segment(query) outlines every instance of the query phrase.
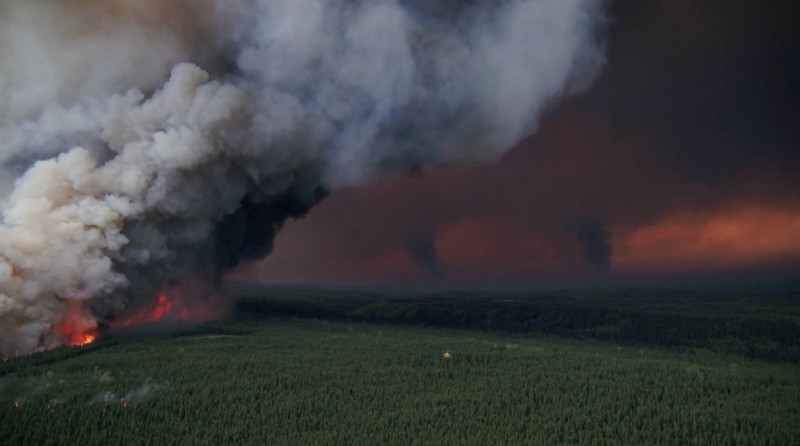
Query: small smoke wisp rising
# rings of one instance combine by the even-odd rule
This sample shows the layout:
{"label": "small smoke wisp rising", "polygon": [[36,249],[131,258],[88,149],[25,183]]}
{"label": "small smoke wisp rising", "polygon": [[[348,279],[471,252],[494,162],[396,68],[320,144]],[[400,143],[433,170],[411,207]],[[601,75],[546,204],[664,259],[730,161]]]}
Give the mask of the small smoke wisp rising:
{"label": "small smoke wisp rising", "polygon": [[154,306],[141,320],[176,311],[156,296],[164,288],[196,276],[217,278],[240,262],[258,259],[270,253],[275,235],[287,219],[301,217],[323,197],[340,187],[367,182],[381,175],[425,171],[439,164],[492,160],[536,129],[541,112],[561,97],[587,90],[603,65],[602,0],[512,0],[467,2],[402,0],[320,0],[108,1],[8,0],[0,11],[0,218],[0,352],[9,356],[62,345],[90,343],[97,327],[118,320],[149,298]]}

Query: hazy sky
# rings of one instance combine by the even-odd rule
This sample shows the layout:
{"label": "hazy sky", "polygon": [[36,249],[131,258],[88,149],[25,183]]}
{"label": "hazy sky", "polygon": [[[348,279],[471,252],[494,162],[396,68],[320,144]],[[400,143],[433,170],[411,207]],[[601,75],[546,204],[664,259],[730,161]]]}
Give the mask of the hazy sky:
{"label": "hazy sky", "polygon": [[302,220],[288,222],[276,241],[274,253],[262,261],[241,266],[229,277],[270,282],[356,285],[390,283],[452,283],[549,277],[580,277],[759,272],[790,273],[800,266],[800,28],[792,1],[646,1],[613,1],[609,10],[608,63],[591,93],[553,107],[536,135],[525,140],[497,163],[469,168],[451,167],[400,179],[393,179],[333,193]]}

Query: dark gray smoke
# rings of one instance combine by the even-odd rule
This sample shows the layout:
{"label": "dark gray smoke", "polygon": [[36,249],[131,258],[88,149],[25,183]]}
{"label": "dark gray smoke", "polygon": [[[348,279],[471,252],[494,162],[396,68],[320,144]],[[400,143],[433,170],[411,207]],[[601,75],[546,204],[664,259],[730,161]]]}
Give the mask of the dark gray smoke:
{"label": "dark gray smoke", "polygon": [[430,2],[386,0],[221,0],[201,2],[186,0],[85,0],[80,2],[7,0],[0,11],[0,160],[3,196],[0,229],[0,351],[14,354],[68,343],[71,332],[88,330],[158,288],[210,270],[216,275],[238,263],[269,254],[274,236],[287,219],[300,217],[328,192],[390,173],[397,175],[446,163],[494,159],[536,128],[541,112],[561,96],[586,90],[604,62],[597,30],[602,18],[600,0],[503,0]]}
{"label": "dark gray smoke", "polygon": [[440,264],[437,253],[433,234],[428,234],[408,240],[405,246],[413,262],[422,270],[426,272],[435,278],[445,278],[445,273]]}
{"label": "dark gray smoke", "polygon": [[610,234],[603,220],[596,218],[584,220],[578,224],[576,235],[581,251],[582,257],[584,261],[598,271],[605,272],[609,271],[611,263],[611,253]]}

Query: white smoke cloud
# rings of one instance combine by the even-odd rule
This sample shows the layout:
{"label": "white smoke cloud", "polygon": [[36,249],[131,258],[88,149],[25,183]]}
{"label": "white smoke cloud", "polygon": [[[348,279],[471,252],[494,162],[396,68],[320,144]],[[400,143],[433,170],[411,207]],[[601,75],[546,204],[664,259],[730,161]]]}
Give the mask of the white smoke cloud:
{"label": "white smoke cloud", "polygon": [[110,391],[106,391],[96,395],[88,401],[90,405],[97,404],[107,405],[116,404],[137,404],[143,400],[154,391],[162,390],[166,385],[160,384],[152,384],[148,381],[139,388],[130,391],[122,397]]}
{"label": "white smoke cloud", "polygon": [[534,0],[480,1],[467,7],[455,2],[316,0],[219,0],[214,2],[94,1],[73,2],[12,0],[0,12],[0,170],[4,195],[0,225],[0,352],[23,353],[70,342],[69,320],[91,328],[97,319],[111,317],[138,295],[163,283],[173,283],[198,270],[220,270],[268,254],[275,233],[287,218],[301,216],[329,191],[389,173],[397,174],[442,163],[493,159],[535,129],[541,112],[560,96],[588,88],[602,64],[602,46],[596,37],[601,17],[600,0]]}

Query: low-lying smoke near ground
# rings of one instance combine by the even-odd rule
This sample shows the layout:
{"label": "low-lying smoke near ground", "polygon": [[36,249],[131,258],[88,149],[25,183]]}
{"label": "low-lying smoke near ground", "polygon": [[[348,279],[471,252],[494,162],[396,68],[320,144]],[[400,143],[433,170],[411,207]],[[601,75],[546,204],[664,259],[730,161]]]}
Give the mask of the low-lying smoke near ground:
{"label": "low-lying smoke near ground", "polygon": [[242,261],[254,260],[269,254],[274,236],[286,219],[300,217],[335,188],[366,182],[382,175],[423,172],[439,164],[491,160],[534,131],[541,113],[560,97],[585,91],[596,77],[603,62],[601,0],[370,1],[352,0],[218,0],[210,2],[121,0],[36,1],[10,0],[0,10],[0,190],[3,196],[0,229],[0,352],[19,354],[73,342],[73,335],[92,331],[143,300],[155,300],[160,289],[200,277],[213,278]]}

